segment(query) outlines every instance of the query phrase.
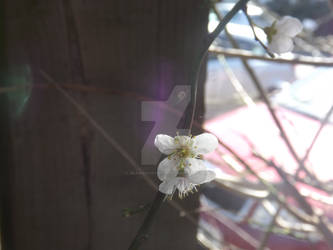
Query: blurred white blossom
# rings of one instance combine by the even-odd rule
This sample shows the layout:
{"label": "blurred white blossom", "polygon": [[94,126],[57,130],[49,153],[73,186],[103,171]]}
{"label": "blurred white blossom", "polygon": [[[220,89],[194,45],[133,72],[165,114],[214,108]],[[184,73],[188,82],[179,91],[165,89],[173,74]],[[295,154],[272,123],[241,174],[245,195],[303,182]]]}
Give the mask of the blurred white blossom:
{"label": "blurred white blossom", "polygon": [[196,190],[196,185],[211,181],[215,178],[215,172],[207,169],[205,165],[203,164],[202,155],[213,151],[218,145],[217,138],[213,135],[208,133],[204,133],[195,137],[187,136],[177,136],[173,138],[167,135],[160,134],[155,137],[155,146],[164,154],[168,155],[168,157],[161,161],[158,167],[157,172],[158,177],[162,182],[159,187],[159,191],[168,195],[172,195],[178,188],[179,197],[184,197],[185,196],[194,189]]}
{"label": "blurred white blossom", "polygon": [[296,18],[288,16],[284,16],[281,20],[274,22],[270,27],[266,27],[264,30],[267,36],[268,42],[268,49],[272,52],[278,53],[278,54],[287,52],[292,51],[294,45],[293,38],[302,31],[303,27],[301,22]]}

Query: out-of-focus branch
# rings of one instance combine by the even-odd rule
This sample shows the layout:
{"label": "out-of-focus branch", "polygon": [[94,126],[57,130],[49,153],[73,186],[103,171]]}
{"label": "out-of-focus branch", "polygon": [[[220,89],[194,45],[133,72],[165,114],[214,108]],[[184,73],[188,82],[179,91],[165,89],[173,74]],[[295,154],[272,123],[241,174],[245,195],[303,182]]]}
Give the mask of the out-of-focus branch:
{"label": "out-of-focus branch", "polygon": [[[274,121],[280,132],[281,136],[290,152],[298,164],[301,169],[307,173],[307,175],[317,182],[319,182],[306,168],[297,154],[290,141],[282,125],[279,120],[271,103],[265,91],[255,73],[248,63],[244,58],[240,58],[243,64],[250,76],[258,91],[262,97]],[[304,197],[300,195],[297,189],[293,186],[285,175],[283,171],[277,167],[276,170],[281,177],[284,181],[288,188],[295,196],[298,202],[309,215],[316,217],[311,206],[309,204]],[[319,219],[319,223],[316,223],[316,226],[326,239],[328,244],[333,248],[333,235],[331,231],[328,227],[326,223]],[[232,44],[234,48],[239,48],[237,43],[226,29],[225,31],[228,38]],[[214,10],[220,21],[222,18],[215,6]],[[279,195],[277,195],[277,200],[281,201]],[[286,202],[282,202],[283,206],[287,206]],[[250,167],[249,171],[252,173],[253,171]],[[245,167],[248,168],[249,167],[246,163]],[[272,192],[272,194],[276,196],[276,194]],[[261,179],[257,174],[259,180]],[[247,15],[246,11],[243,12]],[[227,151],[231,152],[230,150]]]}
{"label": "out-of-focus branch", "polygon": [[[297,154],[288,137],[283,127],[276,114],[273,106],[260,81],[254,71],[250,66],[247,61],[243,58],[241,58],[242,63],[249,75],[267,107],[274,121],[280,132],[281,136],[285,143],[291,154],[298,164],[303,171],[314,180],[318,183],[319,183],[315,176],[312,175],[306,168]],[[229,40],[234,48],[239,49],[239,46],[237,42],[228,31],[229,30],[225,29],[225,32]],[[220,21],[223,18],[215,6],[213,7],[214,11]]]}
{"label": "out-of-focus branch", "polygon": [[[328,225],[328,223],[319,218],[314,214],[310,215],[301,213],[292,207],[287,204],[286,200],[277,193],[274,187],[273,187],[259,176],[244,159],[243,159],[232,149],[221,140],[219,138],[219,144],[227,150],[253,175],[263,184],[265,185],[272,195],[280,205],[286,209],[293,215],[298,219],[306,223],[311,224],[317,227],[321,233],[322,233],[330,247],[333,248],[333,235]],[[299,194],[299,192],[294,190],[293,193],[297,195],[299,200],[303,200],[301,207],[305,203],[311,207],[308,203],[304,198],[304,197]],[[289,184],[288,186],[288,190],[291,191]]]}
{"label": "out-of-focus branch", "polygon": [[149,236],[149,230],[152,224],[153,220],[155,216],[162,204],[165,197],[165,194],[162,193],[158,191],[150,209],[145,218],[143,223],[139,229],[136,235],[128,249],[129,250],[138,250],[143,241],[147,240]]}
{"label": "out-of-focus branch", "polygon": [[273,58],[266,56],[257,55],[253,53],[246,50],[238,49],[235,48],[227,49],[221,47],[213,46],[209,49],[209,53],[214,54],[227,56],[225,57],[237,57],[248,60],[256,60],[267,61],[277,63],[295,64],[299,64],[317,66],[322,66],[333,67],[333,59],[329,58],[318,57],[302,56],[301,55],[295,56],[296,55],[285,57],[277,57]]}
{"label": "out-of-focus branch", "polygon": [[227,61],[223,55],[217,55],[218,61],[222,64],[227,77],[234,88],[238,94],[240,98],[248,107],[255,106],[255,102],[253,100],[246,91],[229,65]]}
{"label": "out-of-focus branch", "polygon": [[276,221],[282,209],[281,205],[280,204],[277,210],[272,218],[272,219],[262,239],[261,238],[260,246],[256,249],[260,250],[264,250],[266,245],[273,230],[276,223]]}
{"label": "out-of-focus branch", "polygon": [[[318,183],[311,183],[311,179],[310,181],[306,179],[302,178],[303,179],[297,179],[297,181],[305,184],[310,185],[316,188],[326,192],[330,192],[330,190],[326,188],[326,186],[320,184],[319,186]],[[240,135],[247,143],[251,149],[254,156],[259,155],[259,152],[257,151],[255,146],[245,135],[241,134]],[[296,179],[296,174],[293,176],[289,176]],[[263,157],[262,155],[261,157]]]}
{"label": "out-of-focus branch", "polygon": [[282,169],[282,168],[276,165],[273,161],[265,159],[265,158],[256,152],[255,154],[254,152],[254,156],[260,159],[264,162],[266,163],[266,165],[273,167],[280,177],[281,177],[289,192],[291,193],[292,197],[294,197],[305,212],[311,215],[315,214],[314,213],[312,208],[302,195],[300,194],[294,185],[289,179],[287,175]]}
{"label": "out-of-focus branch", "polygon": [[218,25],[214,30],[214,31],[210,33],[206,41],[204,47],[203,45],[202,54],[203,54],[207,52],[210,46],[213,42],[218,36],[226,27],[226,26],[228,23],[239,10],[246,8],[246,5],[249,0],[239,0],[229,12],[223,18],[219,18],[219,22],[220,21]]}
{"label": "out-of-focus branch", "polygon": [[214,31],[209,34],[206,38],[195,60],[193,68],[188,81],[190,86],[192,87],[192,95],[191,108],[192,112],[190,120],[189,129],[189,133],[191,133],[192,127],[194,122],[194,118],[196,109],[197,94],[199,75],[202,64],[211,44],[226,27],[230,20],[234,17],[237,12],[245,7],[249,0],[239,0],[233,7],[225,16],[225,17],[220,19],[218,24]]}
{"label": "out-of-focus branch", "polygon": [[[333,104],[330,109],[325,116],[324,119],[321,120],[320,126],[312,141],[305,154],[301,161],[302,161],[303,165],[304,164],[308,158],[309,155],[312,149],[320,134],[323,129],[329,120],[333,112]],[[299,168],[298,168],[295,175],[297,179],[299,173],[301,169]]]}
{"label": "out-of-focus branch", "polygon": [[[309,214],[314,215],[314,212],[311,206],[305,198],[298,191],[294,185],[288,178],[287,174],[283,171],[281,167],[277,166],[273,161],[265,159],[265,158],[258,154],[253,154],[257,157],[262,160],[268,165],[274,168],[282,179],[288,190],[291,194],[297,201],[302,208]],[[319,217],[318,223],[315,224],[319,230],[323,235],[327,241],[327,242],[333,249],[333,233],[330,229],[327,222],[324,221]]]}
{"label": "out-of-focus branch", "polygon": [[271,58],[275,58],[275,55],[271,52],[269,51],[268,47],[264,44],[263,43],[258,37],[256,33],[254,28],[254,24],[252,20],[248,14],[247,12],[247,8],[245,8],[247,7],[243,8],[243,12],[245,15],[252,30],[252,32],[256,41],[263,47],[266,52]]}
{"label": "out-of-focus branch", "polygon": [[[245,67],[258,90],[263,97],[265,102],[269,109],[272,116],[281,132],[281,134],[285,141],[288,147],[294,156],[297,160],[297,162],[300,162],[299,158],[291,145],[282,127],[268,98],[257,77],[254,72],[245,59],[241,58],[241,60],[244,66]],[[220,140],[219,141],[220,145],[221,145],[226,149],[253,175],[268,188],[269,191],[274,195],[278,202],[284,205],[284,206],[288,206],[284,201],[284,200],[276,191],[273,187],[259,176],[242,158],[227,145]],[[289,207],[288,210],[300,219],[309,223],[312,219],[309,217],[302,214],[297,213],[293,208]],[[239,46],[237,42],[228,31],[225,27],[225,32],[229,40],[234,48],[239,49]],[[223,19],[221,15],[215,6],[212,7],[219,20]]]}
{"label": "out-of-focus branch", "polygon": [[[282,196],[277,192],[276,188],[269,183],[258,175],[246,161],[237,153],[230,147],[220,139],[218,139],[219,144],[224,148],[232,155],[234,156],[237,161],[241,163],[250,174],[251,174],[270,191],[271,195],[276,199],[276,201],[289,211],[292,214],[301,221],[302,221],[309,224],[316,225],[318,222],[318,218],[315,217],[317,216],[312,216],[298,211],[292,207],[288,205],[286,201],[283,196]],[[207,132],[212,133],[211,131],[207,131]]]}

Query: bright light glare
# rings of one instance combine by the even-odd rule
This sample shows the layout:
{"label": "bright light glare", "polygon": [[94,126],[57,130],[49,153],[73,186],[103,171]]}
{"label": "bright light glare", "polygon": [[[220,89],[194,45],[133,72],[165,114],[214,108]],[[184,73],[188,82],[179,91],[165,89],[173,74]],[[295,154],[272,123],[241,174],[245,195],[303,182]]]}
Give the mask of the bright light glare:
{"label": "bright light glare", "polygon": [[[263,11],[261,7],[252,4],[248,4],[247,7],[247,13],[251,16],[259,16],[263,14]],[[233,3],[223,3],[223,2],[221,3],[216,5],[219,11],[225,15],[228,12],[233,8],[235,4]]]}
{"label": "bright light glare", "polygon": [[247,10],[247,11],[250,16],[259,16],[263,14],[263,12],[262,8],[258,7],[259,6],[251,5],[252,4],[248,5]]}

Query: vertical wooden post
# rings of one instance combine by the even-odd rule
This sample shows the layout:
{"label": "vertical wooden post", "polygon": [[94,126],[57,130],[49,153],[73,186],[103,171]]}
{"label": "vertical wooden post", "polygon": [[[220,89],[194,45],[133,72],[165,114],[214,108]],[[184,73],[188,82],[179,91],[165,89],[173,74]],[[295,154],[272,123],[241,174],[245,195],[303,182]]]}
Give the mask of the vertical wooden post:
{"label": "vertical wooden post", "polygon": [[[119,0],[100,1],[78,0],[48,1],[40,0],[7,0],[10,46],[9,51],[13,56],[13,64],[19,49],[20,63],[26,63],[31,70],[35,86],[21,116],[14,121],[11,128],[12,142],[13,180],[6,184],[13,196],[10,200],[11,213],[8,221],[12,229],[12,238],[4,239],[13,246],[4,250],[97,250],[126,249],[143,219],[144,214],[125,219],[120,214],[123,208],[135,207],[151,201],[155,193],[116,150],[94,129],[83,122],[77,111],[61,94],[51,87],[40,88],[46,81],[40,74],[40,70],[45,71],[59,82],[67,84],[84,84],[88,87],[111,90],[118,93],[130,93],[158,101],[167,100],[175,85],[187,85],[193,60],[205,37],[208,17],[208,2],[200,0],[131,0],[127,1]],[[141,150],[154,124],[141,121],[141,100],[129,95],[112,95],[98,92],[80,93],[68,90],[107,131],[116,140],[140,163]],[[199,249],[195,238],[196,226],[179,216],[179,212],[168,206],[163,206],[153,226],[153,235],[144,249]],[[198,206],[197,196],[181,201],[185,208],[192,210]],[[156,166],[142,166],[157,183]],[[199,112],[202,117],[203,95],[199,95]],[[184,119],[179,125],[180,130],[186,126]]]}

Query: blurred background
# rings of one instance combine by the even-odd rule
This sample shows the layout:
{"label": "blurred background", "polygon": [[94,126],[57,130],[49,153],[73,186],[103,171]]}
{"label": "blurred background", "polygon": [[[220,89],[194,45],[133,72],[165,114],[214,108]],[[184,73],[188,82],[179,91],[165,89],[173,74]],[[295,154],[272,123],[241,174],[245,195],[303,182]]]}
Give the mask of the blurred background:
{"label": "blurred background", "polygon": [[[206,185],[200,198],[202,208],[199,221],[203,229],[198,230],[198,238],[208,249],[277,249],[282,247],[286,249],[332,249],[325,242],[318,230],[293,215],[272,197],[272,193],[261,179],[273,184],[276,188],[284,192],[288,201],[300,210],[304,209],[288,186],[292,184],[314,209],[327,216],[331,222],[332,209],[331,200],[332,158],[330,153],[331,135],[331,116],[333,101],[331,94],[331,82],[333,72],[329,64],[317,64],[312,60],[321,59],[331,61],[332,53],[332,10],[330,1],[251,1],[247,8],[248,14],[256,25],[255,29],[257,37],[261,40],[267,42],[264,32],[257,27],[267,27],[279,17],[287,15],[299,18],[303,24],[303,32],[295,41],[295,47],[292,53],[285,53],[276,60],[266,60],[264,48],[254,39],[253,32],[244,13],[239,12],[227,26],[227,31],[222,32],[211,49],[208,57],[205,99],[206,110],[204,127],[218,135],[229,148],[224,147],[208,157],[212,168],[217,169],[220,176],[215,183]],[[219,15],[224,16],[236,1],[223,1],[215,4],[215,8],[210,11],[208,28],[211,32],[219,21]],[[300,170],[305,162],[308,170]],[[255,171],[256,177],[251,173],[251,169]],[[244,167],[244,162],[252,168]],[[278,168],[284,170],[282,176]],[[244,161],[240,162],[239,157]]]}

